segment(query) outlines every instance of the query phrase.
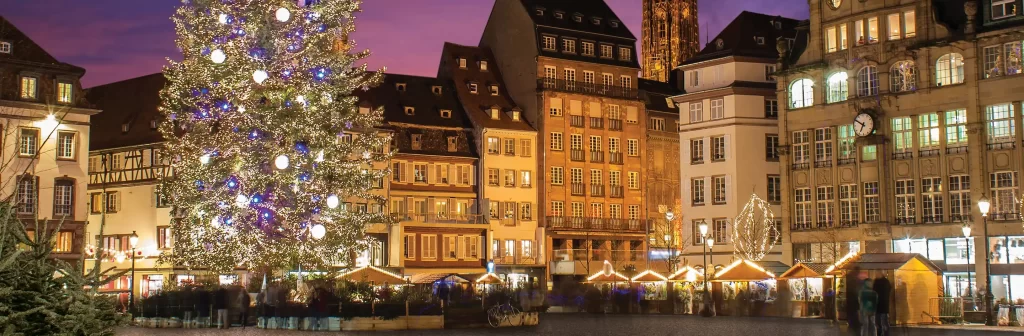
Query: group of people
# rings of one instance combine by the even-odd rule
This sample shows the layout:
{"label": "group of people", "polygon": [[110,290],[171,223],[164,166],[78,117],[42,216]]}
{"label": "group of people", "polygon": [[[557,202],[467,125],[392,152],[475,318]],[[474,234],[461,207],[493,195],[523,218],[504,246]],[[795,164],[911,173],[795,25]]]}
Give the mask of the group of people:
{"label": "group of people", "polygon": [[875,279],[870,278],[862,280],[858,277],[859,272],[851,272],[847,279],[846,302],[846,317],[852,334],[864,336],[889,336],[889,318],[892,283],[883,275]]}

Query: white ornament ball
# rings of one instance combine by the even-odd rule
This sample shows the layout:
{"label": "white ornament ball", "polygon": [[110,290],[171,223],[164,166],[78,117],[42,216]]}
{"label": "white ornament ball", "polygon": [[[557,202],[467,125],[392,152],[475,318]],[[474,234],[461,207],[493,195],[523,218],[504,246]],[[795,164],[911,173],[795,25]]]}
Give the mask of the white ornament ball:
{"label": "white ornament ball", "polygon": [[217,49],[212,51],[210,55],[211,61],[212,61],[217,64],[221,64],[222,63],[226,60],[226,56],[224,52],[219,49]]}
{"label": "white ornament ball", "polygon": [[300,103],[304,105],[307,103],[303,95],[300,95],[296,97],[296,102]]}
{"label": "white ornament ball", "polygon": [[339,197],[335,195],[329,195],[326,201],[329,208],[334,209],[338,207],[340,203]]}
{"label": "white ornament ball", "polygon": [[211,156],[208,154],[203,154],[199,159],[200,163],[204,165],[208,164],[210,162]]}
{"label": "white ornament ball", "polygon": [[324,226],[320,224],[316,224],[310,228],[310,232],[313,238],[318,240],[323,238],[326,234],[326,230]]}
{"label": "white ornament ball", "polygon": [[281,169],[285,169],[289,167],[289,158],[285,155],[279,155],[275,160],[275,164],[276,168]]}
{"label": "white ornament ball", "polygon": [[244,195],[240,194],[236,196],[235,203],[236,206],[242,208],[247,206],[249,202],[249,198]]}
{"label": "white ornament ball", "polygon": [[278,9],[275,13],[275,16],[278,21],[283,22],[287,22],[290,18],[291,14],[289,10],[283,7]]}
{"label": "white ornament ball", "polygon": [[320,150],[317,155],[315,159],[315,162],[323,162],[324,160],[324,151],[322,150]]}
{"label": "white ornament ball", "polygon": [[219,217],[215,216],[211,219],[210,225],[215,227],[220,226],[221,222]]}
{"label": "white ornament ball", "polygon": [[252,75],[253,80],[258,84],[262,84],[269,76],[267,72],[263,70],[255,70]]}
{"label": "white ornament ball", "polygon": [[247,109],[246,108],[245,106],[239,106],[238,108],[238,112],[243,113],[245,113]]}
{"label": "white ornament ball", "polygon": [[227,24],[228,18],[227,14],[221,13],[218,17],[218,22],[222,24]]}

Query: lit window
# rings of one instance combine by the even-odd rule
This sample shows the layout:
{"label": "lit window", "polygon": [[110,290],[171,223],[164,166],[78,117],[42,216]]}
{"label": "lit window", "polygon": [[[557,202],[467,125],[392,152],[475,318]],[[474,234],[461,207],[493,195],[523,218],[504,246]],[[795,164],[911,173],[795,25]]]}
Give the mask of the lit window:
{"label": "lit window", "polygon": [[564,38],[562,40],[562,51],[568,53],[575,53],[576,51],[576,41],[572,39]]}
{"label": "lit window", "polygon": [[1007,18],[1012,17],[1016,15],[1016,0],[991,0],[991,18],[994,20],[998,20]]}
{"label": "lit window", "polygon": [[887,15],[888,37],[889,40],[899,40],[902,36],[900,21],[900,13],[894,13]]}
{"label": "lit window", "polygon": [[939,128],[939,118],[938,113],[929,113],[918,116],[918,124],[919,142],[918,147],[922,149],[926,149],[938,147],[940,145]]}
{"label": "lit window", "polygon": [[909,38],[916,36],[916,18],[915,11],[911,10],[903,13],[904,37]]}
{"label": "lit window", "polygon": [[59,132],[57,142],[57,159],[74,159],[75,155],[75,134],[68,132]]}
{"label": "lit window", "polygon": [[619,59],[623,61],[630,61],[632,56],[631,49],[627,47],[620,47],[619,50]]}
{"label": "lit window", "polygon": [[19,142],[19,156],[33,156],[37,154],[38,148],[38,143],[39,131],[35,129],[21,129],[21,132]]}
{"label": "lit window", "polygon": [[894,64],[890,70],[891,86],[889,91],[896,92],[904,92],[916,90],[916,68],[913,61],[901,61]]}
{"label": "lit window", "polygon": [[891,128],[894,147],[894,152],[901,153],[912,151],[913,146],[912,121],[910,117],[897,117],[891,119]]}
{"label": "lit window", "polygon": [[877,72],[877,68],[874,66],[865,66],[858,71],[858,75],[857,82],[858,82],[857,91],[859,97],[865,97],[878,94],[879,86],[879,82]]}
{"label": "lit window", "polygon": [[998,143],[1010,142],[1014,141],[1015,134],[1014,113],[1012,104],[1007,103],[1005,104],[992,105],[986,107],[987,133],[989,137],[989,144]]}
{"label": "lit window", "polygon": [[70,83],[64,83],[62,82],[58,84],[57,101],[60,103],[72,103],[72,95],[73,85]]}
{"label": "lit window", "polygon": [[826,82],[827,91],[826,102],[829,103],[834,103],[847,100],[848,94],[848,74],[844,71],[840,71],[830,75]]}
{"label": "lit window", "polygon": [[9,54],[11,53],[11,44],[8,42],[0,42],[0,53]]}
{"label": "lit window", "polygon": [[966,121],[966,109],[957,109],[959,110],[945,111],[945,120],[947,140],[947,145],[952,145],[961,144],[966,145],[968,134],[967,136]]}
{"label": "lit window", "polygon": [[952,53],[941,56],[936,63],[936,84],[939,86],[958,84],[963,83],[964,77],[963,57],[958,53]]}
{"label": "lit window", "polygon": [[37,78],[31,77],[21,77],[21,84],[20,97],[23,99],[37,99]]}
{"label": "lit window", "polygon": [[543,49],[548,50],[555,50],[556,48],[556,38],[552,36],[543,36],[543,46],[542,44]]}
{"label": "lit window", "polygon": [[797,80],[791,83],[789,88],[790,104],[790,108],[799,108],[813,106],[813,81],[805,78]]}
{"label": "lit window", "polygon": [[36,177],[29,175],[24,175],[19,177],[18,181],[17,196],[17,212],[20,214],[34,214],[36,210],[36,204],[38,196],[37,194],[38,190],[36,183]]}
{"label": "lit window", "polygon": [[838,49],[836,34],[836,27],[832,26],[825,29],[825,38],[826,52],[830,52],[829,53],[837,51]]}

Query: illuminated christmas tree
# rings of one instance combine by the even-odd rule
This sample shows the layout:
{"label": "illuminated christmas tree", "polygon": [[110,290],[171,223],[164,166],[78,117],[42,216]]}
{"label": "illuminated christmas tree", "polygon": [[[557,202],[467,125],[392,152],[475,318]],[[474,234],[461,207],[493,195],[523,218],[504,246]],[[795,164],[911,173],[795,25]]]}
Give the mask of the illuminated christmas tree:
{"label": "illuminated christmas tree", "polygon": [[366,72],[366,66],[353,64],[368,55],[368,51],[350,53],[355,43],[347,37],[354,31],[353,13],[359,11],[359,0],[185,0],[173,18],[183,61],[172,63],[164,70],[169,82],[162,94],[165,122],[160,127],[172,165],[172,175],[164,178],[164,191],[174,205],[172,231],[174,238],[173,252],[162,257],[163,262],[193,268],[206,268],[223,271],[237,267],[287,266],[296,263],[310,268],[338,263],[344,256],[363,247],[365,223],[384,221],[383,215],[351,212],[340,204],[353,197],[380,203],[383,199],[368,192],[388,171],[371,169],[374,163],[389,159],[384,149],[390,140],[373,129],[383,119],[381,110],[360,111],[352,92],[377,85],[383,72]]}

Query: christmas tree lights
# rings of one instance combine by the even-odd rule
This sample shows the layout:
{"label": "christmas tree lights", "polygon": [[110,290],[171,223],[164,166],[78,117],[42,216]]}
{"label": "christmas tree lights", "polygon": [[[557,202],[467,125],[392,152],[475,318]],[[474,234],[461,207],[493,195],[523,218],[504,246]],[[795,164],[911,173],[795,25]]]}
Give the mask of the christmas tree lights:
{"label": "christmas tree lights", "polygon": [[383,72],[367,72],[365,64],[356,67],[355,62],[367,56],[369,51],[351,53],[355,43],[347,37],[354,30],[353,13],[359,11],[359,0],[185,0],[173,18],[178,35],[177,44],[183,55],[182,62],[173,62],[164,70],[169,83],[161,93],[165,122],[160,124],[174,175],[163,177],[164,191],[174,205],[172,228],[175,249],[160,260],[175,265],[224,271],[239,267],[287,266],[296,262],[307,267],[322,267],[341,262],[345,256],[364,248],[364,225],[388,220],[381,214],[356,213],[338,205],[340,199],[360,199],[383,205],[383,198],[370,192],[375,182],[388,174],[387,169],[373,169],[375,163],[386,161],[389,155],[372,149],[385,147],[391,140],[373,129],[383,120],[380,109],[361,114],[352,91],[378,85]]}

